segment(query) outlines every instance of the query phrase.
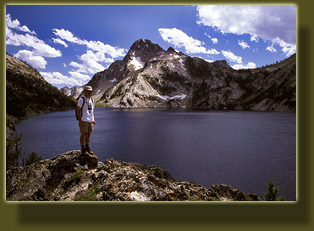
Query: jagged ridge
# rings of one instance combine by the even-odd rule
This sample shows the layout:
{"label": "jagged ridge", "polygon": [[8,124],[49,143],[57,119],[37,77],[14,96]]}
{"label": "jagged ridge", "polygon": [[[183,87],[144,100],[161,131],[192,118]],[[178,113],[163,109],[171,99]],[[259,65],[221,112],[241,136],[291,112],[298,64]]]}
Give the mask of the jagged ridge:
{"label": "jagged ridge", "polygon": [[108,159],[105,163],[99,162],[97,156],[86,154],[81,156],[81,152],[74,150],[61,154],[54,158],[41,161],[25,167],[16,167],[7,171],[6,177],[6,198],[10,201],[43,201],[86,200],[109,201],[175,201],[198,200],[207,201],[224,200],[235,201],[233,200],[244,201],[259,200],[258,196],[254,194],[244,193],[227,185],[213,185],[211,190],[194,183],[175,180],[168,172],[157,166],[148,166],[136,163],[128,163],[112,159]]}
{"label": "jagged ridge", "polygon": [[146,39],[140,39],[133,44],[124,59],[115,62],[107,69],[94,75],[89,83],[95,90],[93,98],[103,104],[115,107],[185,107],[194,109],[219,110],[223,109],[232,110],[288,111],[296,111],[296,59],[295,55],[279,63],[262,68],[243,70],[233,70],[225,60],[221,60],[210,63],[200,58],[190,57],[171,48],[166,51],[159,46]]}

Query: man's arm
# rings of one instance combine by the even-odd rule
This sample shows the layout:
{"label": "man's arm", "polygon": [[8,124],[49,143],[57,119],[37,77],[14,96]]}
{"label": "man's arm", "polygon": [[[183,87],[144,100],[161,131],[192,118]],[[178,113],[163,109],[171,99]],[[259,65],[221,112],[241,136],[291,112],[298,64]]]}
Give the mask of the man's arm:
{"label": "man's arm", "polygon": [[80,126],[82,122],[81,115],[81,107],[79,106],[77,106],[76,111],[77,117],[79,120],[79,121]]}

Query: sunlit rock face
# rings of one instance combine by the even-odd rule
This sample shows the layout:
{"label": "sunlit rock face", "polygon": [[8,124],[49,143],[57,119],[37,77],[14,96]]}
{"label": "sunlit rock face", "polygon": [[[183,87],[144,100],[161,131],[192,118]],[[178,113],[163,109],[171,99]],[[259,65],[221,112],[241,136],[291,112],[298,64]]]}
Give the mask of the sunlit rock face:
{"label": "sunlit rock face", "polygon": [[94,75],[89,84],[95,89],[93,97],[100,105],[125,108],[152,107],[181,107],[204,110],[246,110],[269,111],[295,111],[296,105],[296,54],[278,63],[261,68],[237,70],[231,68],[225,60],[220,60],[213,62],[208,62],[201,58],[188,56],[170,47],[166,50],[146,39],[138,39],[130,48],[123,60],[115,61],[105,70]]}
{"label": "sunlit rock face", "polygon": [[105,163],[99,162],[97,156],[88,154],[81,155],[81,151],[73,150],[59,155],[52,159],[48,159],[23,167],[16,167],[7,171],[6,186],[6,198],[10,201],[71,201],[75,200],[116,201],[215,201],[226,200],[230,201],[239,200],[247,201],[260,199],[254,194],[250,194],[244,193],[227,185],[214,185],[212,189],[208,189],[203,186],[194,183],[176,180],[166,171],[157,166],[148,166],[136,163],[129,163],[112,159],[105,160]]}

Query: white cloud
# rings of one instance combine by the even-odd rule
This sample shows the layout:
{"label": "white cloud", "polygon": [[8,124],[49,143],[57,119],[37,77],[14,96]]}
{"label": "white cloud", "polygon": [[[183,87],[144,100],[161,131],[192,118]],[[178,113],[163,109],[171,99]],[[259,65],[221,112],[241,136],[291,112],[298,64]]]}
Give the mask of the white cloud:
{"label": "white cloud", "polygon": [[244,49],[246,48],[250,48],[250,47],[246,42],[242,40],[243,41],[238,40],[238,44]]}
{"label": "white cloud", "polygon": [[281,39],[280,38],[276,38],[272,40],[272,47],[274,44],[278,44],[281,48],[282,46],[282,50],[286,55],[288,57],[295,53],[296,51],[296,45],[294,44],[287,43]]}
{"label": "white cloud", "polygon": [[[46,68],[47,62],[44,57],[48,57],[52,58],[55,57],[59,57],[62,55],[61,51],[54,48],[48,45],[42,40],[36,37],[36,33],[34,31],[30,31],[27,26],[20,26],[20,22],[16,19],[12,21],[10,14],[6,14],[6,44],[14,46],[23,46],[32,50],[19,50],[14,56],[25,61],[31,65],[35,68],[39,68],[44,69]],[[21,32],[27,32],[24,34],[16,33],[15,31]]]}
{"label": "white cloud", "polygon": [[64,41],[59,38],[52,38],[53,42],[56,44],[60,44],[67,48],[68,46]]}
{"label": "white cloud", "polygon": [[127,52],[127,50],[123,48],[114,47],[108,44],[105,44],[99,41],[88,41],[90,42],[86,42],[87,47],[95,51],[102,52],[102,53],[110,55],[112,58],[116,58],[125,56]]}
{"label": "white cloud", "polygon": [[265,49],[273,53],[277,52],[277,51],[273,46],[269,46]]}
{"label": "white cloud", "polygon": [[61,29],[55,29],[54,27],[53,32],[54,34],[64,40],[74,43],[84,45],[85,43],[86,42],[82,40],[77,37],[74,36],[73,33],[67,30]]}
{"label": "white cloud", "polygon": [[251,34],[250,41],[258,42],[259,41],[258,36],[257,36],[253,34],[252,36]]}
{"label": "white cloud", "polygon": [[238,56],[237,56],[230,51],[231,50],[227,51],[223,50],[221,51],[223,56],[225,56],[228,60],[233,62],[242,63],[242,57]]}
{"label": "white cloud", "polygon": [[122,57],[126,55],[127,51],[126,49],[112,46],[108,44],[105,44],[99,41],[89,41],[81,39],[73,34],[73,33],[67,30],[63,29],[53,29],[53,32],[57,37],[66,41],[80,45],[85,45],[88,49],[86,53],[79,56],[79,60],[83,62],[80,64],[76,62],[72,61],[69,66],[76,68],[75,72],[80,73],[90,74],[94,74],[105,69],[104,64],[109,64],[114,62],[114,58]]}
{"label": "white cloud", "polygon": [[254,62],[250,62],[246,65],[238,64],[233,65],[232,68],[237,70],[242,69],[249,69],[256,68],[256,64]]}
{"label": "white cloud", "polygon": [[35,36],[28,34],[18,34],[14,32],[8,27],[6,27],[6,43],[7,45],[20,46],[25,46],[34,50],[32,50],[34,54],[34,55],[46,57],[60,57],[62,53],[54,48],[46,44],[46,43]]}
{"label": "white cloud", "polygon": [[163,40],[174,45],[175,47],[179,48],[184,47],[187,53],[196,53],[213,54],[217,54],[221,53],[219,52],[215,49],[207,49],[203,46],[201,46],[205,44],[204,43],[187,35],[187,34],[180,30],[176,28],[168,29],[170,28],[159,28],[158,30]]}
{"label": "white cloud", "polygon": [[9,28],[18,30],[24,32],[36,35],[36,32],[34,31],[30,31],[30,30],[27,26],[23,25],[25,26],[20,26],[20,24],[19,20],[16,19],[14,20],[11,19],[11,15],[10,14],[6,14],[6,26]]}
{"label": "white cloud", "polygon": [[74,78],[76,79],[81,83],[76,86],[79,86],[83,85],[87,82],[92,78],[88,75],[76,72],[73,72],[69,71],[69,73],[73,79]]}
{"label": "white cloud", "polygon": [[63,65],[64,67],[68,67],[67,66],[64,62]]}
{"label": "white cloud", "polygon": [[62,74],[59,72],[40,72],[40,73],[44,78],[46,81],[52,84],[63,84],[69,86],[81,86],[85,84],[85,83],[89,81],[90,77],[87,75],[82,74],[74,72],[70,72],[68,73],[72,76],[66,76]]}
{"label": "white cloud", "polygon": [[217,38],[213,38],[211,39],[213,43],[214,44],[218,43],[218,39]]}
{"label": "white cloud", "polygon": [[256,40],[256,36],[260,37],[267,40],[271,40],[279,38],[287,43],[292,44],[296,43],[296,5],[203,5],[197,7],[198,13],[198,24],[202,24],[206,26],[210,26],[221,31],[223,33],[231,33],[240,35],[247,33],[252,35],[251,40]]}
{"label": "white cloud", "polygon": [[213,38],[208,34],[205,32],[205,34],[210,40],[211,38],[211,40],[213,43],[214,44],[218,43],[218,38]]}
{"label": "white cloud", "polygon": [[15,53],[14,57],[21,59],[25,61],[29,64],[35,68],[38,68],[45,69],[46,65],[47,65],[47,61],[41,56],[37,56],[31,51],[25,50],[20,50],[16,55]]}
{"label": "white cloud", "polygon": [[69,65],[75,68],[76,68],[75,72],[90,74],[94,74],[98,72],[102,71],[106,68],[101,64],[99,62],[107,63],[111,63],[115,61],[111,58],[109,58],[105,57],[105,54],[101,52],[96,52],[96,53],[90,50],[87,50],[87,52],[79,57],[79,59],[83,62],[80,64],[76,62],[72,61]]}
{"label": "white cloud", "polygon": [[105,44],[99,41],[91,41],[83,40],[78,37],[74,36],[73,33],[67,30],[63,29],[53,29],[53,33],[57,36],[66,41],[81,45],[85,45],[90,49],[94,51],[101,52],[110,56],[113,58],[116,58],[125,56],[127,52],[127,50],[123,48],[114,47],[108,44]]}

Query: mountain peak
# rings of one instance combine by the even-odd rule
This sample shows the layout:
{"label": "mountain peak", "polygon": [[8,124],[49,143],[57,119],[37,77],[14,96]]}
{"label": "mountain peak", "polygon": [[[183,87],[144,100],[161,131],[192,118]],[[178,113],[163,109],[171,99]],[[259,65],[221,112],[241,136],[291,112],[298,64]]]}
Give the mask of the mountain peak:
{"label": "mountain peak", "polygon": [[130,49],[131,52],[131,50],[133,51],[142,50],[159,52],[157,51],[163,51],[163,49],[157,44],[152,43],[150,40],[146,39],[139,39],[133,43]]}
{"label": "mountain peak", "polygon": [[125,57],[124,60],[127,61],[131,60],[135,57],[137,57],[142,61],[140,62],[145,62],[154,57],[157,53],[164,52],[164,50],[157,44],[152,43],[150,40],[146,39],[139,39],[133,43],[128,53]]}
{"label": "mountain peak", "polygon": [[170,46],[167,50],[168,53],[177,53],[175,49],[171,47]]}

